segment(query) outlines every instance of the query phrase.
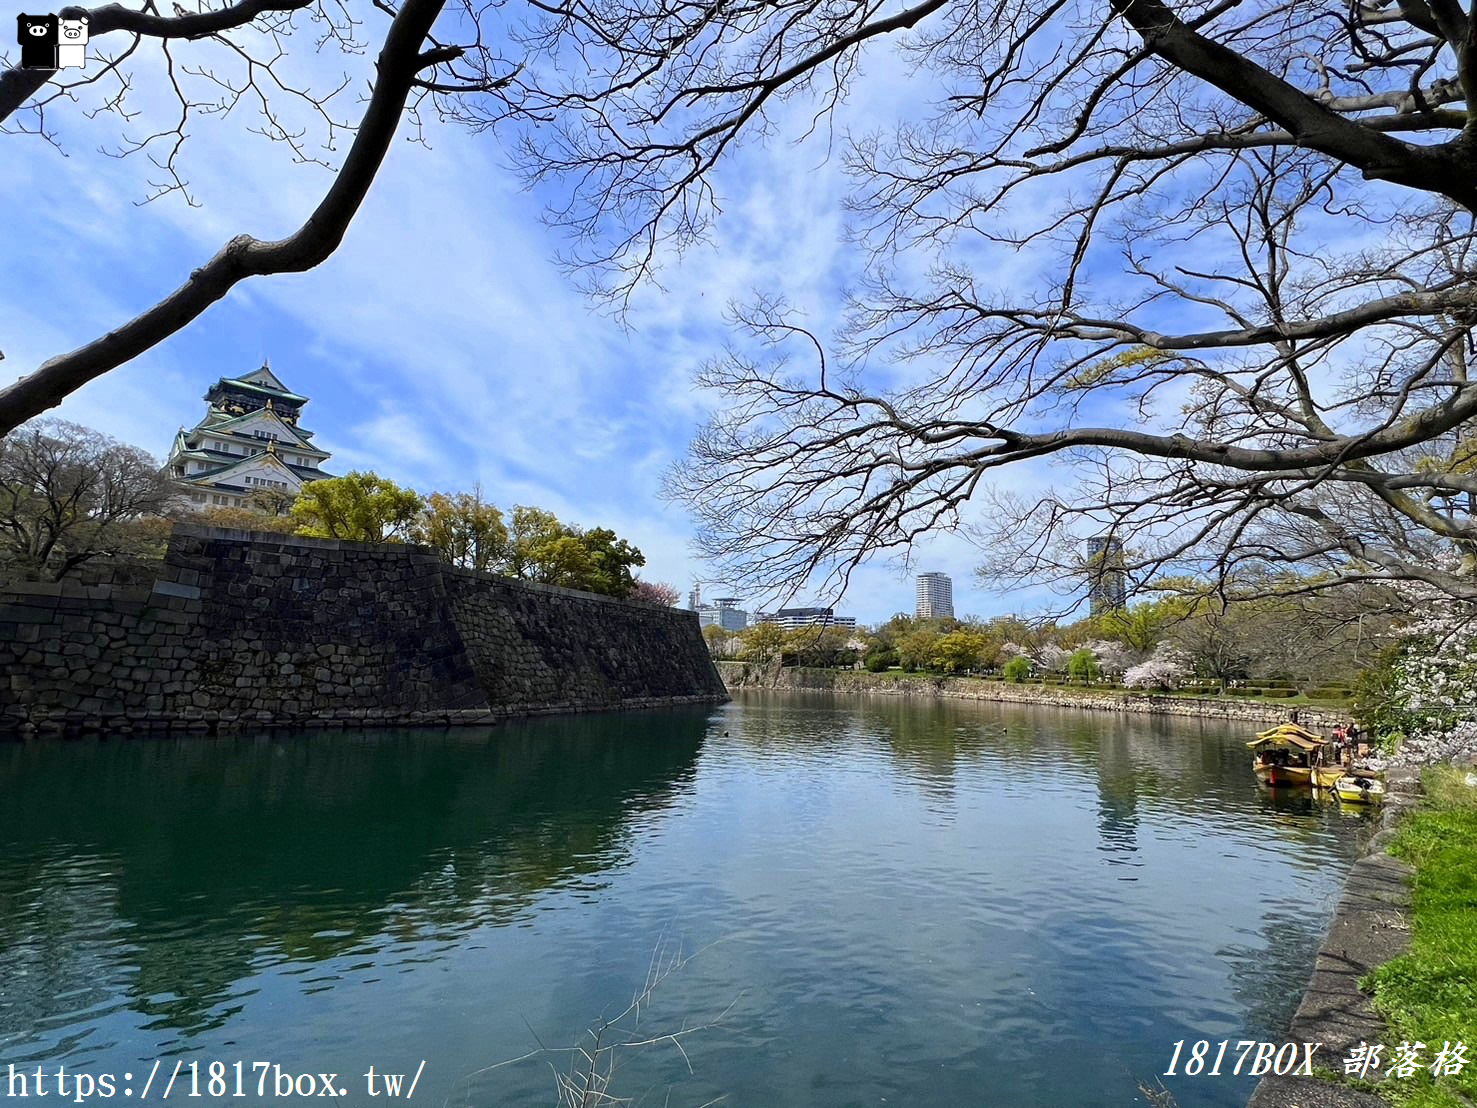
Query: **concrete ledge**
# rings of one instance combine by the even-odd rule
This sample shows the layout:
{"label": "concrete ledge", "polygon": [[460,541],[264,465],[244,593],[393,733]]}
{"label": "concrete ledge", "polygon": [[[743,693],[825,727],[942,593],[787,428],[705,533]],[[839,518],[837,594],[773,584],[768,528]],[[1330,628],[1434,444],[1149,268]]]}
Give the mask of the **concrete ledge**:
{"label": "concrete ledge", "polygon": [[1334,1083],[1306,1077],[1277,1077],[1264,1079],[1258,1086],[1248,1104],[1248,1108],[1389,1108],[1386,1102],[1375,1095],[1350,1089]]}
{"label": "concrete ledge", "polygon": [[[1405,952],[1410,944],[1411,865],[1384,853],[1398,823],[1415,802],[1421,788],[1418,772],[1393,770],[1386,777],[1389,794],[1382,816],[1380,831],[1369,840],[1368,852],[1353,865],[1327,934],[1317,956],[1308,989],[1291,1022],[1287,1038],[1296,1042],[1322,1041],[1324,1064],[1336,1070],[1352,1048],[1364,1043],[1380,1043],[1387,1030],[1370,997],[1359,989],[1359,981],[1373,970]],[[1258,1084],[1247,1108],[1387,1108],[1385,1101],[1374,1095],[1318,1079],[1270,1076]],[[1372,1070],[1367,1078],[1378,1081],[1384,1073]]]}
{"label": "concrete ledge", "polygon": [[1385,854],[1369,854],[1353,865],[1328,933],[1316,959],[1308,990],[1293,1019],[1289,1035],[1298,1042],[1322,1041],[1332,1057],[1342,1058],[1362,1042],[1379,1042],[1385,1028],[1368,995],[1360,991],[1359,982],[1366,974],[1403,953],[1410,943],[1409,913],[1413,866]]}
{"label": "concrete ledge", "polygon": [[8,738],[25,739],[38,733],[57,736],[73,736],[100,731],[115,734],[174,732],[187,731],[200,734],[236,734],[243,731],[292,729],[305,731],[353,728],[401,727],[488,727],[534,717],[659,709],[669,707],[716,705],[724,703],[727,697],[697,694],[666,697],[644,697],[606,703],[519,704],[471,709],[443,709],[427,708],[401,711],[348,708],[305,715],[212,711],[180,715],[142,712],[92,715],[76,712],[59,713],[36,720],[0,719],[0,742]]}

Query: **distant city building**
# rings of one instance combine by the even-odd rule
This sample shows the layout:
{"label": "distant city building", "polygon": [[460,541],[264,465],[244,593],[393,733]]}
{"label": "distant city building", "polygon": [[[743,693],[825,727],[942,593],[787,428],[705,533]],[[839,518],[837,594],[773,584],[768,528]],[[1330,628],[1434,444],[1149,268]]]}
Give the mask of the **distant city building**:
{"label": "distant city building", "polygon": [[699,583],[695,583],[688,595],[688,609],[695,611],[699,610],[701,606],[701,589]]}
{"label": "distant city building", "polygon": [[1124,608],[1127,600],[1127,577],[1124,565],[1124,548],[1120,540],[1107,536],[1099,536],[1086,540],[1086,566],[1090,611],[1093,615]]}
{"label": "distant city building", "polygon": [[711,626],[718,626],[727,631],[742,631],[748,626],[748,613],[737,606],[742,602],[739,598],[723,597],[717,598],[710,604],[698,604],[694,610],[698,613],[700,625],[704,627]]}
{"label": "distant city building", "polygon": [[166,473],[182,487],[182,495],[197,507],[249,507],[252,493],[272,490],[295,497],[304,483],[333,476],[319,467],[332,455],[312,443],[313,433],[298,426],[299,414],[309,399],[289,391],[265,363],[260,369],[238,378],[220,378],[202,398],[209,404],[204,419],[191,430],[179,429],[166,464]]}
{"label": "distant city building", "polygon": [[755,616],[755,623],[768,623],[776,625],[786,630],[814,626],[831,626],[845,628],[855,628],[857,624],[855,617],[836,615],[831,607],[802,607],[781,609],[771,613],[760,613]]}
{"label": "distant city building", "polygon": [[929,572],[918,575],[916,579],[916,603],[915,616],[919,619],[954,619],[952,580],[948,574],[940,572]]}

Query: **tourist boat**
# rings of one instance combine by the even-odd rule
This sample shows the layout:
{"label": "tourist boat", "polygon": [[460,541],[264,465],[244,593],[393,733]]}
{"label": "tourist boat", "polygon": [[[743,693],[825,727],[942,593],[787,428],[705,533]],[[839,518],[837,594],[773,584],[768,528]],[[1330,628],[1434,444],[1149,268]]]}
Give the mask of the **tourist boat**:
{"label": "tourist boat", "polygon": [[1353,804],[1377,804],[1382,802],[1385,796],[1385,785],[1378,775],[1369,770],[1353,770],[1345,773],[1334,785],[1334,791],[1340,801]]}
{"label": "tourist boat", "polygon": [[1261,733],[1247,745],[1253,750],[1253,768],[1258,779],[1271,786],[1299,785],[1330,789],[1347,771],[1330,755],[1330,744],[1321,736],[1294,723],[1285,723]]}

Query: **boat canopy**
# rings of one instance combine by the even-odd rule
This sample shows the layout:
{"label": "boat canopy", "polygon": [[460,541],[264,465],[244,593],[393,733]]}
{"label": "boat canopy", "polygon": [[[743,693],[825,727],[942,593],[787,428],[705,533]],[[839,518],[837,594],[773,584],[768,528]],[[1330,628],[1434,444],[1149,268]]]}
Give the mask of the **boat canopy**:
{"label": "boat canopy", "polygon": [[1323,740],[1306,732],[1302,734],[1287,731],[1263,733],[1246,745],[1254,749],[1262,746],[1293,747],[1306,752],[1315,751],[1324,745]]}

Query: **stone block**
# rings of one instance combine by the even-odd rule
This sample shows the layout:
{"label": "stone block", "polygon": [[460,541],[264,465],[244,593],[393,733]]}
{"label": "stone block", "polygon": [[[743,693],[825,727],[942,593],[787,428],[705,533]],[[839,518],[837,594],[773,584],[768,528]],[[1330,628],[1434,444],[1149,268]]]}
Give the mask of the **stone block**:
{"label": "stone block", "polygon": [[5,634],[4,624],[31,624],[52,623],[55,617],[54,605],[44,606],[37,604],[9,604],[0,604],[0,634]]}
{"label": "stone block", "polygon": [[161,579],[155,580],[152,591],[156,596],[185,598],[190,599],[199,599],[203,593],[197,585]]}

